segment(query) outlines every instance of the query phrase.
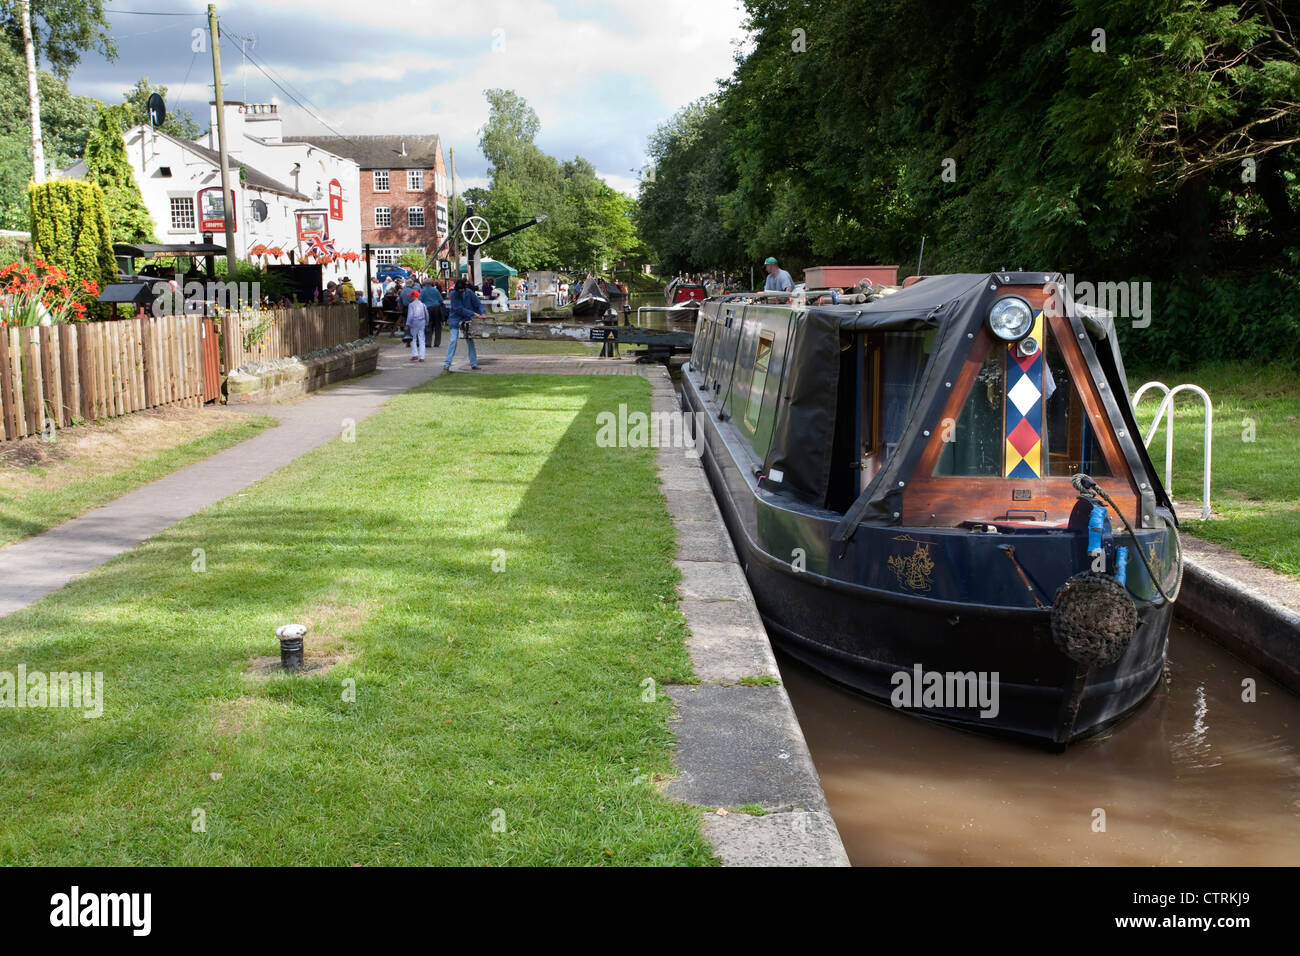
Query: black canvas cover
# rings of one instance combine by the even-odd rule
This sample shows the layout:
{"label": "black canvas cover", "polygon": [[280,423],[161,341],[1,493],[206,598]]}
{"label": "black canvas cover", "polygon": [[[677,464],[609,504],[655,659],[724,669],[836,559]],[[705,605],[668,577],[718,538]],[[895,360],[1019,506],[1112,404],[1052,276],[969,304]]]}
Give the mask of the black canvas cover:
{"label": "black canvas cover", "polygon": [[[931,380],[959,350],[957,366],[965,356],[961,336],[945,338],[945,330],[953,325],[953,316],[973,307],[990,276],[962,274],[934,277],[867,304],[809,307],[798,323],[766,466],[769,475],[775,470],[782,475],[782,487],[819,506],[825,506],[830,471],[837,402],[840,340],[842,333],[939,329],[936,351],[918,389],[922,397],[933,390]],[[914,424],[909,418],[900,447],[905,447]]]}

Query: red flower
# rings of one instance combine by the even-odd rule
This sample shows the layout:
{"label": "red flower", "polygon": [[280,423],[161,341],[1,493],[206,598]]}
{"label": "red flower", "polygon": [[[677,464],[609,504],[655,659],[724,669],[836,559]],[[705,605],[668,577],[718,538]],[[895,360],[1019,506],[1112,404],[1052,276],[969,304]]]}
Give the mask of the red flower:
{"label": "red flower", "polygon": [[33,261],[37,268],[45,268],[47,264],[44,260],[38,257]]}

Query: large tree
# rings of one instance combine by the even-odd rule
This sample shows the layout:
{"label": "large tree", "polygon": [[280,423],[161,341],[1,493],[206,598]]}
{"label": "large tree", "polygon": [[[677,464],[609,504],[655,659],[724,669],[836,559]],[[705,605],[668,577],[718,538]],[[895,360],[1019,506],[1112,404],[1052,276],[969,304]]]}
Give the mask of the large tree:
{"label": "large tree", "polygon": [[119,104],[101,109],[98,123],[88,138],[85,154],[86,179],[101,186],[113,241],[134,243],[155,241],[153,221],[145,205],[129,161],[123,139],[123,128],[129,117],[129,105]]}
{"label": "large tree", "polygon": [[729,264],[733,248],[754,260],[771,253],[790,263],[866,261],[914,263],[922,235],[927,237],[925,271],[1049,267],[1122,276],[1248,271],[1300,260],[1300,57],[1293,2],[1268,0],[1229,5],[1197,0],[978,0],[959,6],[932,0],[745,0],[752,43],[715,99],[683,110],[651,141],[655,180],[642,187],[643,224],[665,263],[686,267]]}
{"label": "large tree", "polygon": [[[31,137],[26,92],[27,82],[22,53],[0,43],[0,139],[5,143],[3,169],[0,173],[0,228],[26,229],[29,217],[26,185],[32,174]],[[38,76],[43,122],[43,137],[46,160],[51,169],[57,170],[70,165],[82,157],[88,133],[94,124],[99,103],[94,98],[71,95],[64,82],[52,74],[42,71]]]}
{"label": "large tree", "polygon": [[[111,60],[116,58],[116,48],[113,42],[104,0],[30,0],[34,47],[38,62],[48,65],[51,71],[62,80],[66,80],[86,52],[95,50]],[[20,53],[23,49],[20,0],[0,0],[0,35],[4,36],[10,48]]]}
{"label": "large tree", "polygon": [[599,178],[592,163],[580,157],[561,163],[538,147],[535,141],[541,127],[535,112],[515,91],[495,89],[484,92],[490,106],[488,121],[480,132],[480,147],[489,164],[490,186],[485,190],[467,190],[465,198],[475,201],[475,213],[485,216],[497,233],[541,214],[548,220],[489,246],[486,252],[522,271],[541,269],[595,270],[623,258],[638,247],[632,203]]}

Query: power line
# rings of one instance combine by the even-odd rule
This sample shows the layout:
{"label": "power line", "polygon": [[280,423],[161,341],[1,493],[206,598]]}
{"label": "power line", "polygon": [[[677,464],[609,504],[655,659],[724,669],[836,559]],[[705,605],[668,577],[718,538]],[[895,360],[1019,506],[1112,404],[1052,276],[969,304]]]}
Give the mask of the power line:
{"label": "power line", "polygon": [[205,13],[184,13],[172,12],[138,11],[108,9],[103,12],[114,15],[166,16],[179,17],[206,17]]}

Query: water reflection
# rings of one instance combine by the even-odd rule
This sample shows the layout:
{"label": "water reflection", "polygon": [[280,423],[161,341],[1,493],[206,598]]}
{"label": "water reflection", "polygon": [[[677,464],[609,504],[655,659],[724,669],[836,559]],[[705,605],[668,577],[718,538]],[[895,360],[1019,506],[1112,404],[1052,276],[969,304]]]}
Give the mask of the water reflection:
{"label": "water reflection", "polygon": [[[833,813],[851,859],[857,864],[1295,865],[1300,862],[1300,756],[1297,745],[1300,700],[1192,630],[1175,623],[1164,680],[1136,713],[1111,731],[1056,754],[935,725],[838,689],[795,661],[781,657],[782,674],[813,753]],[[1253,678],[1258,686],[1256,703],[1243,701],[1242,679]],[[1096,809],[1105,810],[1105,832],[1093,832]]]}

